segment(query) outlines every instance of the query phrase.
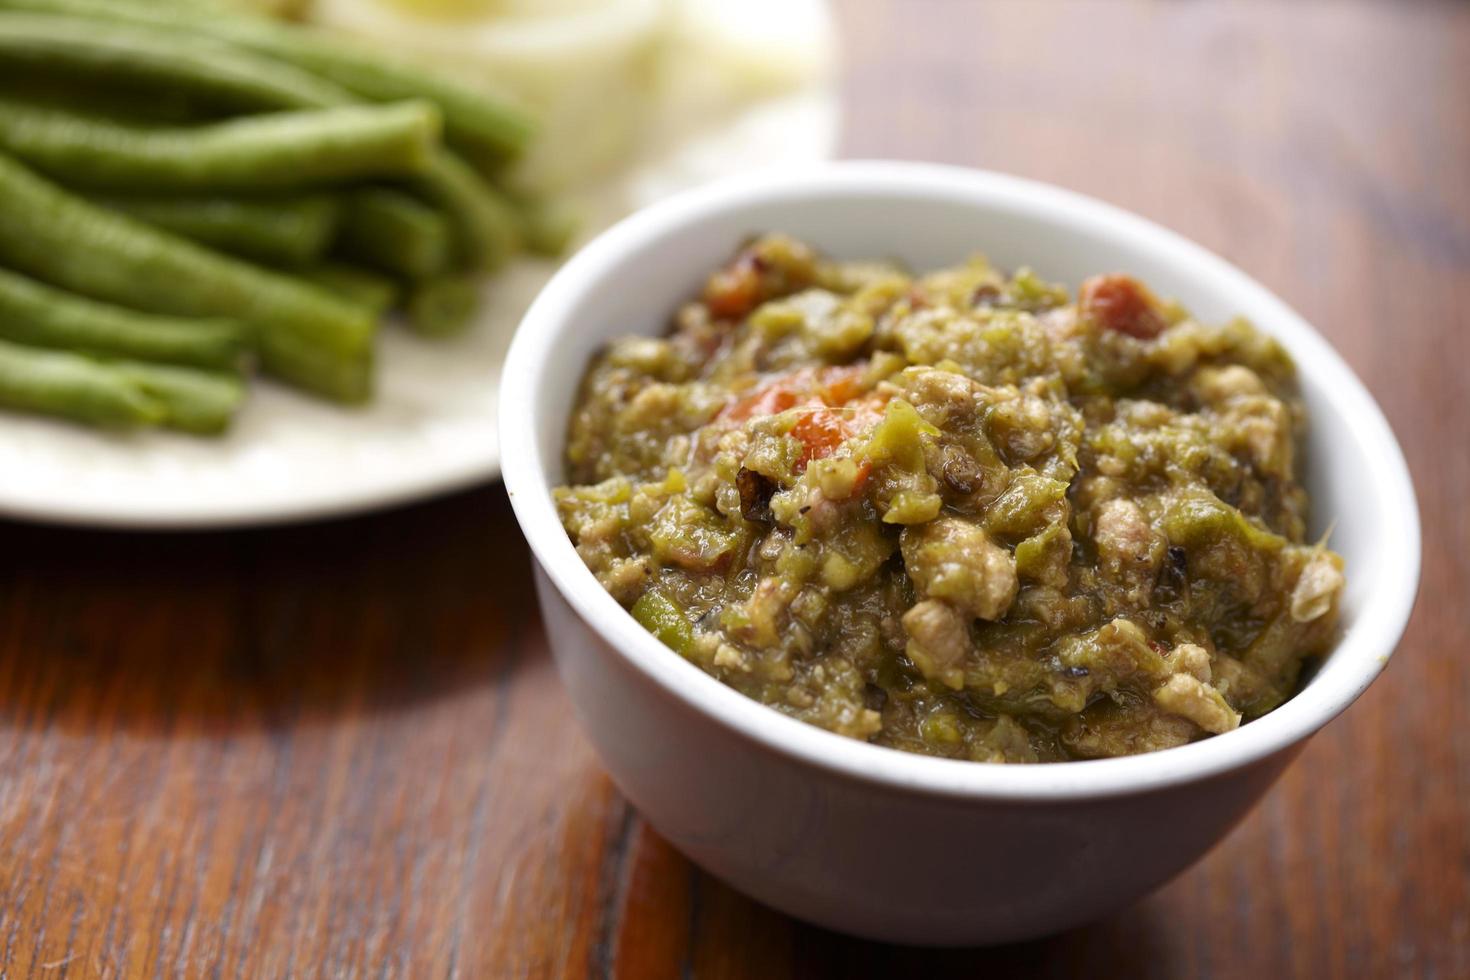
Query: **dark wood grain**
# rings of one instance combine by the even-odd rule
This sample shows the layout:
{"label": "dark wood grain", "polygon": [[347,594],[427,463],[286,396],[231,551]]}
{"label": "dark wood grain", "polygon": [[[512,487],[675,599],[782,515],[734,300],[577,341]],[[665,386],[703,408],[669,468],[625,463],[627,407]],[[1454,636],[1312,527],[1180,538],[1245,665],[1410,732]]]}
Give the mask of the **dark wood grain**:
{"label": "dark wood grain", "polygon": [[875,946],[806,927],[752,903],[690,867],[635,816],[607,781],[569,715],[533,611],[525,551],[498,486],[374,517],[302,528],[203,536],[131,536],[0,525],[0,976],[205,976],[847,977],[889,975],[1470,976],[1470,564],[1470,393],[1470,4],[969,2],[961,0],[844,0],[846,153],[970,163],[1051,180],[1142,212],[1223,253],[1283,295],[1331,338],[1378,396],[1404,444],[1417,481],[1425,528],[1424,586],[1410,631],[1386,674],[1346,716],[1317,737],[1260,808],[1211,855],[1158,894],[1096,925],[1043,942],[997,950],[930,952]]}

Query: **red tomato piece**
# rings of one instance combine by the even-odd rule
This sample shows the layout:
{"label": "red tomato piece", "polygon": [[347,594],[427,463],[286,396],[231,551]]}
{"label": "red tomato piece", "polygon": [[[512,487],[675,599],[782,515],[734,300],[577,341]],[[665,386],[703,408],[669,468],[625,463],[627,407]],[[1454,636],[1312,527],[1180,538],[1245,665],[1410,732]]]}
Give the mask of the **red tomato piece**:
{"label": "red tomato piece", "polygon": [[854,365],[825,367],[819,371],[818,376],[821,397],[826,404],[834,406],[844,405],[861,393],[861,379],[868,368],[863,363]]}
{"label": "red tomato piece", "polygon": [[1140,339],[1153,339],[1169,326],[1158,309],[1157,302],[1148,290],[1134,278],[1121,274],[1108,274],[1092,277],[1084,281],[1079,292],[1079,309],[1084,316],[1092,318],[1104,329],[1122,333]]}
{"label": "red tomato piece", "polygon": [[713,274],[707,282],[702,299],[714,317],[724,319],[740,319],[758,305],[762,298],[761,263],[754,253],[747,251],[739,254],[729,265]]}
{"label": "red tomato piece", "polygon": [[791,429],[791,435],[803,442],[802,464],[831,455],[850,435],[843,418],[829,408],[815,407],[801,415]]}
{"label": "red tomato piece", "polygon": [[719,417],[733,421],[742,421],[787,410],[797,404],[797,395],[789,389],[778,385],[772,385],[759,388],[729,404],[719,413]]}

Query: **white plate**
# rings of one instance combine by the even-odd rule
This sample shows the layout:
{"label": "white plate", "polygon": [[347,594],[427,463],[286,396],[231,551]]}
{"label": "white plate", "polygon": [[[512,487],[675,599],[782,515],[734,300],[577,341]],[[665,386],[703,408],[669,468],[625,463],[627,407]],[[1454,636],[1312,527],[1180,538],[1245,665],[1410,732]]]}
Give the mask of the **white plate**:
{"label": "white plate", "polygon": [[[399,328],[386,328],[380,350],[379,391],[371,405],[354,411],[331,406],[265,381],[252,384],[249,402],[227,437],[204,440],[167,432],[110,435],[30,416],[0,415],[0,516],[97,527],[171,529],[236,527],[342,515],[418,499],[493,479],[500,473],[497,428],[498,379],[509,338],[530,301],[556,268],[552,262],[524,260],[489,281],[482,321],[464,337],[435,343],[420,340]],[[641,160],[580,196],[589,236],[625,214],[675,191],[741,171],[826,159],[835,149],[839,109],[829,79],[796,92],[752,102],[699,129],[667,124],[653,130]]]}

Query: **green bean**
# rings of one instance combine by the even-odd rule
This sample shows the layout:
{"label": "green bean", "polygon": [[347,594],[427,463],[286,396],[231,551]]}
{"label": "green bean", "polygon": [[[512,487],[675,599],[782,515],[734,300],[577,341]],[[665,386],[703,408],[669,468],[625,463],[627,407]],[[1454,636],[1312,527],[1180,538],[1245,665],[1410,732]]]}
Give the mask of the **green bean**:
{"label": "green bean", "polygon": [[488,169],[520,155],[530,142],[536,127],[531,115],[504,93],[491,90],[487,83],[471,85],[402,60],[378,48],[357,44],[307,28],[295,28],[276,23],[215,20],[212,25],[200,22],[200,29],[261,53],[270,54],[333,81],[370,100],[384,102],[421,98],[434,102],[444,113],[449,141]]}
{"label": "green bean", "polygon": [[[197,57],[169,58],[170,53],[188,49],[198,39],[196,34],[180,34],[181,25],[220,39],[238,40],[214,29],[235,19],[214,16],[200,22],[123,3],[96,4],[91,0],[0,0],[0,6],[94,17],[133,25],[129,34],[109,45],[93,19],[10,14],[10,18],[32,21],[31,33],[45,35],[33,22],[45,27],[70,20],[75,26],[54,31],[72,44],[64,49],[73,70],[103,62],[110,51],[131,78],[165,84],[170,94],[196,91],[260,109],[319,109],[351,104],[355,97],[350,79],[326,70],[322,79],[268,57],[273,54],[292,62],[289,51],[304,52],[307,69],[324,57],[333,43],[306,31],[263,22],[255,23],[291,50],[279,51],[276,44],[243,42],[248,50],[228,54],[206,50]],[[442,208],[453,223],[463,260],[491,268],[515,248],[514,213],[470,166],[448,151],[440,150],[420,183],[423,194]],[[481,95],[450,82],[448,95],[440,84],[421,90],[443,110],[449,131],[462,130],[466,98],[482,111],[488,104]],[[397,77],[381,56],[363,50],[343,61],[348,76]],[[60,40],[35,55],[15,54],[42,66],[60,61]],[[388,91],[416,94],[419,90],[411,86],[357,93],[376,99],[389,98]],[[305,36],[303,44],[283,39]],[[218,53],[218,65],[210,61]]]}
{"label": "green bean", "polygon": [[179,35],[147,27],[114,24],[102,29],[94,22],[70,17],[8,12],[0,15],[0,66],[21,71],[28,77],[44,76],[81,77],[108,85],[141,85],[162,91],[185,92],[223,107],[242,110],[266,108],[326,108],[344,103],[342,88],[299,68],[219,41],[195,37],[182,44]]}
{"label": "green bean", "polygon": [[[209,66],[207,58],[168,59],[167,52],[192,45],[195,35],[178,33],[173,16],[160,18],[156,12],[117,4],[92,5],[90,0],[0,0],[0,9],[18,4],[22,9],[67,11],[112,20],[115,13],[135,25],[128,49],[130,77],[170,82],[167,88],[171,96],[182,90],[222,94],[262,109],[318,109],[348,105],[355,101],[349,85],[338,86],[262,56],[252,65],[250,52],[237,52],[233,61],[222,56],[219,68]],[[449,151],[438,149],[430,166],[418,182],[423,195],[440,207],[452,224],[461,260],[488,269],[500,263],[516,246],[514,213],[473,169]],[[85,37],[100,34],[94,20],[72,20],[77,25],[70,34]],[[86,151],[78,164],[90,170],[94,165]],[[277,171],[283,179],[294,180],[289,167]],[[45,22],[65,21],[65,17],[48,17]],[[439,97],[435,92],[425,92],[432,100]],[[267,45],[261,55],[272,54]],[[81,55],[71,50],[75,62]]]}
{"label": "green bean", "polygon": [[411,279],[423,279],[444,271],[449,264],[451,243],[449,224],[441,213],[406,193],[388,188],[366,188],[348,197],[340,239],[342,248],[348,255],[374,267]]}
{"label": "green bean", "polygon": [[224,369],[238,368],[247,347],[247,327],[237,321],[220,318],[186,318],[158,316],[132,311],[59,290],[5,269],[0,269],[0,338],[33,346],[64,348],[87,354],[110,355]]}
{"label": "green bean", "polygon": [[54,416],[105,427],[136,427],[162,422],[166,414],[165,407],[122,373],[111,367],[74,353],[30,348],[0,341],[0,407]]}
{"label": "green bean", "polygon": [[156,189],[160,186],[182,191],[287,189],[352,177],[395,176],[422,172],[415,185],[451,218],[460,258],[478,267],[491,268],[503,262],[516,247],[514,211],[469,166],[444,149],[434,146],[435,111],[429,103],[342,107],[268,114],[184,129],[140,127],[105,120],[68,110],[0,98],[0,146],[49,174],[72,185],[103,189]]}
{"label": "green bean", "polygon": [[[276,377],[302,388],[347,403],[363,403],[371,397],[373,386],[373,354],[371,350],[355,356],[344,356],[321,346],[300,335],[285,331],[265,331],[259,336],[258,344],[262,363]],[[341,307],[350,308],[356,316],[370,316],[370,310],[314,287],[313,292]]]}
{"label": "green bean", "polygon": [[471,323],[479,305],[480,283],[473,275],[453,275],[430,280],[416,286],[410,295],[407,306],[408,324],[416,333],[431,337],[447,337],[463,332]]}
{"label": "green bean", "polygon": [[251,0],[149,0],[149,2],[159,7],[170,7],[183,10],[195,10],[227,15],[249,15],[253,13]]}
{"label": "green bean", "polygon": [[0,64],[0,87],[8,97],[30,103],[53,106],[140,125],[165,126],[193,125],[218,118],[217,112],[213,113],[181,88],[143,92],[135,88],[101,85],[96,80],[79,77],[60,77],[29,73],[17,74],[7,71]]}
{"label": "green bean", "polygon": [[260,269],[89,203],[44,180],[10,158],[0,154],[0,201],[4,202],[4,220],[0,220],[0,262],[67,289],[125,306],[185,316],[232,315],[253,326],[264,367],[285,379],[320,394],[346,401],[361,401],[370,395],[375,321],[365,311],[291,276]]}
{"label": "green bean", "polygon": [[294,266],[313,262],[320,258],[336,232],[342,210],[339,199],[323,194],[260,198],[202,197],[189,198],[114,196],[93,197],[99,203],[165,230],[216,249],[274,265]]}
{"label": "green bean", "polygon": [[372,312],[376,316],[380,316],[389,310],[398,299],[399,287],[393,280],[368,270],[341,262],[327,262],[295,270],[297,275]]}
{"label": "green bean", "polygon": [[242,190],[293,188],[346,179],[409,175],[426,170],[438,135],[439,116],[431,104],[422,102],[295,111],[253,116],[189,128],[169,129],[132,126],[68,111],[0,98],[0,146],[49,175],[73,185],[103,189]]}
{"label": "green bean", "polygon": [[503,96],[486,91],[484,86],[470,85],[397,58],[378,48],[352,42],[306,27],[256,17],[235,16],[122,0],[0,0],[0,8],[70,15],[212,38],[290,63],[374,101],[390,102],[425,97],[442,107],[450,140],[486,166],[519,155],[528,144],[536,127],[528,114]]}
{"label": "green bean", "polygon": [[227,429],[244,397],[244,386],[239,377],[233,375],[172,366],[119,361],[111,364],[120,374],[161,405],[163,409],[162,425],[197,434],[217,434]]}
{"label": "green bean", "polygon": [[463,263],[477,269],[490,270],[504,263],[519,246],[516,214],[506,199],[484,181],[469,165],[453,154],[442,151],[434,155],[424,176],[414,183],[418,191],[454,218],[457,256]]}
{"label": "green bean", "polygon": [[540,199],[514,201],[520,232],[520,240],[530,252],[549,257],[557,257],[565,252],[578,231],[579,219],[575,212],[566,207]]}
{"label": "green bean", "polygon": [[[9,56],[16,64],[102,70],[107,65],[136,81],[152,82],[173,98],[181,92],[197,92],[259,110],[322,109],[352,104],[356,99],[345,79],[328,81],[271,58],[273,45],[257,45],[259,53],[210,43],[207,27],[222,22],[219,17],[187,25],[206,34],[204,50],[187,54],[198,39],[196,34],[181,34],[175,15],[111,2],[99,6],[89,0],[0,0],[0,10],[6,7],[82,15],[78,17],[7,14],[0,17],[20,21]],[[425,196],[442,208],[453,225],[462,259],[472,264],[493,267],[515,248],[512,212],[468,165],[441,148],[420,183]],[[387,71],[378,55],[369,60],[363,51],[357,57],[361,72]],[[448,107],[461,101],[437,102],[443,92],[424,90],[449,117],[462,118],[465,112]],[[100,32],[92,17],[123,23],[123,36],[112,38],[115,28]],[[301,50],[321,54],[330,43],[314,37]],[[51,42],[33,52],[26,50],[26,33]],[[73,165],[92,171],[91,153],[84,149],[84,158]],[[288,167],[276,172],[287,181],[298,179]],[[282,38],[292,37],[290,28],[279,28]],[[0,45],[0,64],[4,63],[8,51]],[[462,97],[473,93],[450,85]],[[265,23],[269,34],[277,29]],[[28,156],[12,145],[11,151]]]}

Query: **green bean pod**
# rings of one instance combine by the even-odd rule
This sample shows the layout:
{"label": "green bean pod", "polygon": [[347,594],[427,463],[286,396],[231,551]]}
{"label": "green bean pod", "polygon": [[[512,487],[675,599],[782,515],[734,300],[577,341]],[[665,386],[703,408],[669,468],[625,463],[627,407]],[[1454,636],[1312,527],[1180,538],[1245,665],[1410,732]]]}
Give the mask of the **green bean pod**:
{"label": "green bean pod", "polygon": [[548,257],[557,257],[564,254],[579,230],[580,220],[578,215],[569,208],[542,199],[521,199],[513,202],[518,221],[520,241],[529,252]]}
{"label": "green bean pod", "polygon": [[150,396],[128,377],[110,366],[74,353],[31,348],[0,341],[0,407],[52,416],[104,427],[125,428],[151,425],[164,421],[166,410],[161,402]]}
{"label": "green bean pod", "polygon": [[481,284],[477,277],[470,275],[450,275],[427,281],[416,286],[410,294],[407,305],[407,321],[412,330],[424,336],[439,338],[460,334],[470,325],[479,306]]}
{"label": "green bean pod", "polygon": [[449,140],[487,167],[521,154],[536,130],[533,117],[506,97],[397,58],[379,48],[334,37],[308,27],[249,16],[234,16],[130,0],[0,0],[0,8],[77,16],[220,40],[291,64],[373,101],[388,102],[427,97],[443,108]]}
{"label": "green bean pod", "polygon": [[[417,184],[420,193],[444,212],[456,240],[457,258],[470,266],[493,269],[518,247],[517,229],[521,221],[514,208],[457,154],[441,148]],[[219,76],[250,72],[270,82],[256,87],[237,85],[227,90],[235,99],[256,98],[261,109],[299,109],[352,104],[355,95],[384,100],[387,91],[420,92],[412,87],[358,91],[346,79],[325,71],[321,74],[340,84],[277,70],[271,54],[290,62],[296,43],[285,41],[296,29],[256,21],[269,35],[279,34],[280,45],[256,42],[245,46],[262,57],[261,63],[215,72],[190,60],[152,69],[154,79],[172,78],[168,92],[187,91],[219,92],[226,85]],[[77,15],[84,30],[97,31],[95,19],[135,26],[137,31],[158,33],[157,45],[186,47],[201,32],[208,38],[230,39],[230,31],[218,31],[219,25],[239,20],[215,16],[199,21],[135,4],[89,0],[0,0],[0,10],[15,9]],[[464,135],[465,99],[484,110],[489,104],[479,92],[438,79],[459,94],[448,97],[434,85],[421,91],[443,109],[450,135]],[[358,65],[348,75],[394,77],[394,69],[377,54],[361,50],[347,62]],[[323,56],[321,38],[314,35],[302,50],[316,55],[305,59],[307,69]],[[483,160],[486,146],[482,140],[471,154]],[[505,146],[500,149],[513,154],[519,150]]]}
{"label": "green bean pod", "polygon": [[445,271],[451,259],[451,235],[449,223],[440,212],[406,193],[388,188],[366,188],[351,195],[347,200],[340,238],[342,248],[348,256],[379,269],[410,279],[424,279]]}
{"label": "green bean pod", "polygon": [[272,265],[297,266],[320,260],[337,231],[342,212],[341,201],[324,193],[291,196],[255,198],[213,196],[208,197],[92,196],[98,203],[165,230],[219,250]]}
{"label": "green bean pod", "polygon": [[398,284],[386,276],[342,262],[326,262],[294,270],[297,275],[380,316],[385,313],[397,302],[400,290]]}
{"label": "green bean pod", "polygon": [[72,108],[91,115],[146,126],[188,126],[218,118],[217,112],[193,97],[182,87],[165,90],[142,90],[126,86],[101,84],[96,79],[56,76],[28,72],[19,76],[0,63],[0,78],[4,79],[3,93],[6,97],[30,103]]}
{"label": "green bean pod", "polygon": [[308,187],[336,181],[413,175],[428,171],[438,138],[439,112],[427,102],[351,106],[250,116],[196,127],[164,129],[129,125],[65,110],[0,98],[0,147],[41,171],[73,186],[113,190],[178,191],[259,190]]}
{"label": "green bean pod", "polygon": [[380,49],[356,43],[309,28],[288,27],[279,23],[216,20],[213,26],[201,24],[200,29],[237,44],[288,61],[376,102],[389,102],[419,98],[430,100],[443,109],[449,141],[487,170],[522,154],[537,129],[533,117],[504,93],[491,91],[486,83],[467,84],[400,59]]}
{"label": "green bean pod", "polygon": [[44,14],[0,12],[0,66],[26,76],[76,78],[111,87],[119,84],[188,94],[217,106],[240,111],[281,108],[325,108],[345,103],[343,88],[294,66],[214,39],[195,37],[182,44],[179,34],[144,26],[113,24],[102,29],[93,21]]}
{"label": "green bean pod", "polygon": [[362,401],[370,395],[376,320],[358,307],[289,275],[268,271],[218,253],[85,201],[53,185],[10,158],[0,154],[0,201],[4,202],[4,220],[0,220],[0,262],[72,291],[129,307],[184,316],[234,315],[255,328],[255,338],[265,368],[303,387],[343,401]]}
{"label": "green bean pod", "polygon": [[[372,394],[374,364],[372,351],[353,356],[345,356],[327,349],[305,337],[288,331],[267,331],[260,333],[258,347],[262,363],[273,375],[290,384],[350,404],[363,403],[370,399]],[[371,310],[314,287],[312,291],[340,306],[350,307],[356,316],[371,317]]]}
{"label": "green bean pod", "polygon": [[196,434],[217,434],[227,429],[244,398],[244,385],[238,376],[166,365],[119,361],[109,365],[163,407],[163,416],[160,423],[169,427]]}
{"label": "green bean pod", "polygon": [[26,345],[67,349],[91,355],[117,356],[222,369],[238,369],[248,346],[248,329],[238,321],[221,318],[187,318],[159,316],[124,309],[61,290],[0,268],[0,338]]}
{"label": "green bean pod", "polygon": [[414,184],[416,190],[450,216],[456,241],[457,259],[468,267],[481,270],[491,270],[503,264],[519,247],[518,219],[511,205],[500,193],[490,186],[463,160],[448,151],[441,150],[434,154],[426,171]]}

